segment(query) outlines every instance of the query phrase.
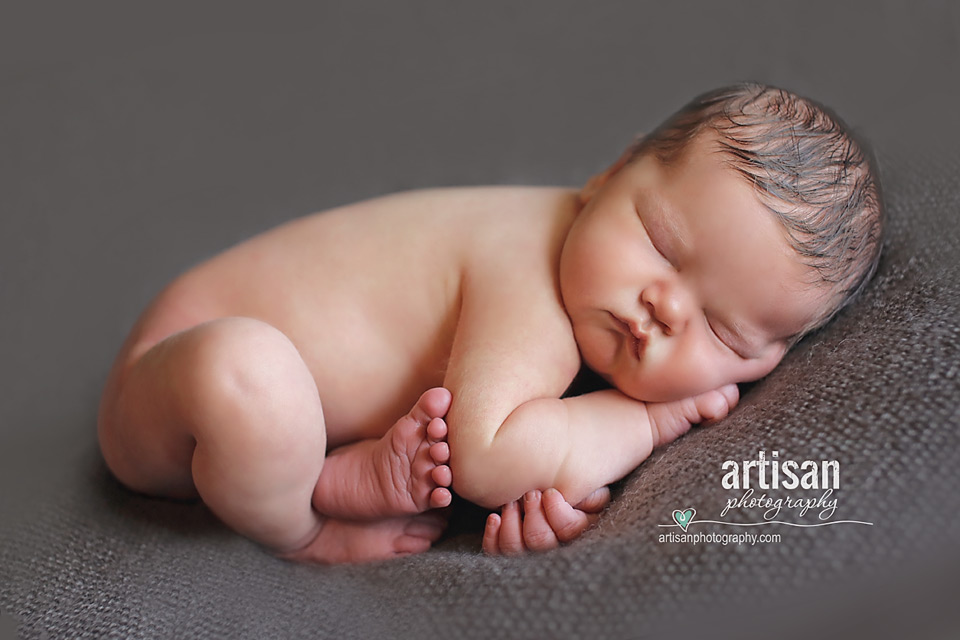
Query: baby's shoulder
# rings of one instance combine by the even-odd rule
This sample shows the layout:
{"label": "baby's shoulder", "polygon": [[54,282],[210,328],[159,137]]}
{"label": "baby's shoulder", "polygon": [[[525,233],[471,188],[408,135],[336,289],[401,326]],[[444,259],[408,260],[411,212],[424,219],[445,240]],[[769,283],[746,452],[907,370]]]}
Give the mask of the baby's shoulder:
{"label": "baby's shoulder", "polygon": [[539,343],[555,356],[557,349],[575,358],[569,364],[575,368],[578,364],[571,326],[562,305],[559,287],[559,260],[562,247],[575,213],[576,191],[568,189],[525,187],[484,188],[473,193],[482,215],[469,235],[464,268],[463,308],[475,310],[477,316],[469,319],[474,324],[490,323],[498,335],[497,342],[509,343],[508,333],[521,341],[523,345],[511,345],[508,349],[527,354]]}
{"label": "baby's shoulder", "polygon": [[553,252],[568,230],[576,211],[577,191],[570,188],[518,186],[489,186],[485,187],[460,187],[423,192],[421,196],[439,217],[454,223],[480,257],[502,259],[543,256]]}

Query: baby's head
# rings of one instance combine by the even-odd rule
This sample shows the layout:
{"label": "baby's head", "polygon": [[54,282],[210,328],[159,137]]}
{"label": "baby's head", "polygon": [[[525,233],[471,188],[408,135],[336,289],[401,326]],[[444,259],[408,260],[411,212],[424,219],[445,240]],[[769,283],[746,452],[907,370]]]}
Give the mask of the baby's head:
{"label": "baby's head", "polygon": [[824,324],[861,292],[877,267],[882,240],[882,202],[878,175],[868,153],[838,117],[818,104],[782,90],[756,84],[743,84],[702,94],[632,146],[608,170],[592,179],[581,193],[582,207],[566,240],[561,258],[560,290],[585,362],[627,395],[649,401],[677,399],[730,383],[755,380],[769,373],[801,336]]}

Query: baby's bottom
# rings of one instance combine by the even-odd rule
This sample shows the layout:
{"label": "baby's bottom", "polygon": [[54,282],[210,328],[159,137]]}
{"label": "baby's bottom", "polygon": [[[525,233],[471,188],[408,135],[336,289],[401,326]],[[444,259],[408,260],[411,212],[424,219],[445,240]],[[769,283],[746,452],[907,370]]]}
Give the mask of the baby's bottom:
{"label": "baby's bottom", "polygon": [[368,561],[424,551],[443,533],[444,521],[433,509],[450,504],[450,477],[444,416],[451,398],[444,389],[431,390],[379,440],[366,440],[334,450],[325,461],[326,433],[320,396],[313,378],[293,343],[271,325],[249,318],[219,318],[170,335],[151,346],[144,342],[131,348],[132,364],[118,362],[108,381],[100,411],[99,435],[104,458],[117,478],[132,489],[154,495],[178,498],[200,496],[213,512],[233,529],[289,558],[321,562]]}

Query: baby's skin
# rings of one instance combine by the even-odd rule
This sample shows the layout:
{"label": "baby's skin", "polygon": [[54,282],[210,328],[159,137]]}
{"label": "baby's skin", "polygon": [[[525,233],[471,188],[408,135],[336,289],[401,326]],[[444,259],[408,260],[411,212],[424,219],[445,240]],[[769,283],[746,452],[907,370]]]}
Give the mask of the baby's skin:
{"label": "baby's skin", "polygon": [[[696,423],[722,418],[737,402],[735,382],[757,379],[772,370],[786,350],[787,337],[799,331],[823,302],[776,224],[745,182],[718,160],[709,139],[694,143],[688,161],[669,169],[648,158],[627,164],[623,158],[583,188],[495,187],[426,190],[391,195],[300,218],[249,239],[187,271],[164,289],[139,318],[116,359],[105,386],[98,424],[102,453],[116,478],[135,491],[177,498],[198,496],[230,527],[289,559],[324,563],[370,561],[426,551],[442,534],[452,490],[482,506],[505,510],[488,521],[483,547],[493,554],[552,547],[581,533],[610,498],[603,488],[637,467],[657,445],[673,440]],[[615,387],[563,400],[562,395],[585,363]],[[516,501],[525,497],[522,518]]]}

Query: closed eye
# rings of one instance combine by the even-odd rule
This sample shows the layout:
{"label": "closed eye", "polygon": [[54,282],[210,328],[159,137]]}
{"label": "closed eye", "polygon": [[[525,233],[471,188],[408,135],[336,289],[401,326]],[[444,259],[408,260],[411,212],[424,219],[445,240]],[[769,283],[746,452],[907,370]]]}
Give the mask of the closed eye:
{"label": "closed eye", "polygon": [[652,233],[638,207],[636,210],[638,216],[644,229],[645,234],[651,245],[661,258],[672,266],[675,266],[672,260],[669,259],[664,252],[660,244]]}
{"label": "closed eye", "polygon": [[742,359],[748,359],[745,355],[722,338],[714,326],[714,325],[709,316],[705,315],[706,322],[709,329],[714,336],[722,345]]}

